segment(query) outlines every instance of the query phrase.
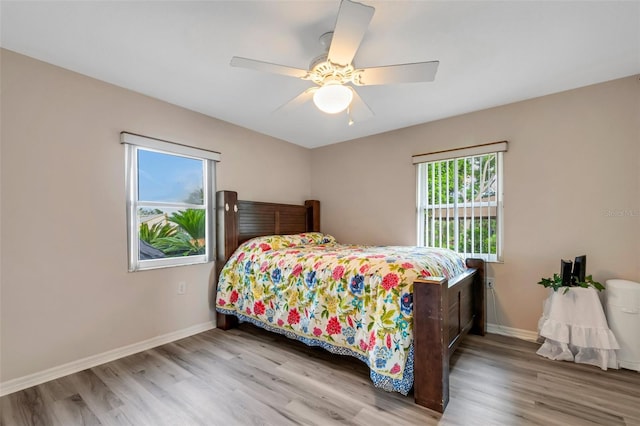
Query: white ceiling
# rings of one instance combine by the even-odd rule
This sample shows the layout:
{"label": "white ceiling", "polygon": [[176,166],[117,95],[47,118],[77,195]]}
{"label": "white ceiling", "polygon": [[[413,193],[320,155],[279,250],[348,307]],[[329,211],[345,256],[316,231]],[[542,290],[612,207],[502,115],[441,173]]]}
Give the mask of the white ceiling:
{"label": "white ceiling", "polygon": [[543,2],[507,1],[362,1],[377,9],[353,63],[359,68],[410,62],[440,60],[435,82],[356,88],[375,114],[373,118],[348,126],[345,112],[334,116],[321,113],[309,102],[291,111],[273,111],[313,84],[307,81],[228,66],[232,56],[242,56],[306,69],[311,59],[323,52],[317,37],[333,29],[340,1],[128,1],[47,1],[43,2],[2,0],[0,7],[2,47],[217,118],[306,147],[321,146],[578,87],[640,73],[640,1]]}

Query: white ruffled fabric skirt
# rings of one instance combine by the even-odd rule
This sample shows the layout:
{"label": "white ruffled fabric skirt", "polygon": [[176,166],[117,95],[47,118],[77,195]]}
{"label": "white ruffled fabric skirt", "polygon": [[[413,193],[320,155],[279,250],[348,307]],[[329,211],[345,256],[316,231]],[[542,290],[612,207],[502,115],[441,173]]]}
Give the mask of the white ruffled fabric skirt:
{"label": "white ruffled fabric skirt", "polygon": [[589,288],[572,287],[565,293],[563,289],[551,293],[543,306],[543,314],[538,323],[539,335],[546,339],[536,354],[555,360],[573,361],[597,366],[604,370],[608,368],[618,368],[615,350],[620,348],[615,336],[608,326],[601,302],[595,289]]}

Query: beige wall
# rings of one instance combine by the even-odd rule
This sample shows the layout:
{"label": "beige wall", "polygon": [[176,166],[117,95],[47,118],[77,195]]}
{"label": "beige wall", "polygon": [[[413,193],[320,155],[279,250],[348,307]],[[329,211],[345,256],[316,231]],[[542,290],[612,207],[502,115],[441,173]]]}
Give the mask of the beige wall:
{"label": "beige wall", "polygon": [[[119,133],[123,130],[220,151],[223,157],[217,172],[217,189],[234,189],[245,199],[300,203],[310,195],[310,150],[296,146],[7,51],[2,49],[1,64],[1,233],[1,381],[7,381],[69,362],[213,320],[207,301],[212,277],[213,264],[180,267],[133,273],[127,273],[124,177],[124,150],[119,141]],[[182,297],[176,294],[177,281],[188,283],[188,293]]]}
{"label": "beige wall", "polygon": [[[343,241],[372,244],[416,244],[415,206],[416,186],[415,168],[410,161],[414,154],[503,140],[510,141],[504,162],[505,186],[504,264],[490,264],[489,272],[495,279],[498,318],[503,325],[535,332],[546,290],[536,284],[542,276],[550,276],[559,270],[560,259],[588,254],[588,272],[601,281],[615,277],[640,281],[640,85],[637,77],[623,79],[399,130],[362,139],[314,149],[312,153],[312,195],[321,201],[323,230]],[[608,212],[628,211],[630,215],[619,217],[606,216]],[[496,323],[492,304],[489,299],[489,322]]]}

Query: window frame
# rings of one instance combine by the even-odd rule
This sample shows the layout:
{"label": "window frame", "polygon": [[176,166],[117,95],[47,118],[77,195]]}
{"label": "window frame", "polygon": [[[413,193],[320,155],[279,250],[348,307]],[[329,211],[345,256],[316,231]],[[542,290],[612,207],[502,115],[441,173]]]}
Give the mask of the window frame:
{"label": "window frame", "polygon": [[[487,262],[498,263],[503,263],[504,221],[504,162],[503,153],[507,151],[507,141],[502,141],[470,147],[417,155],[413,156],[413,162],[416,167],[416,223],[417,245],[426,246],[425,216],[429,203],[427,199],[427,175],[427,165],[438,162],[455,161],[456,169],[458,160],[464,160],[474,157],[492,154],[496,155],[496,246],[496,253],[473,253],[473,243],[471,247],[472,252],[458,252],[467,257],[481,258]],[[456,197],[453,204],[454,214],[454,230],[456,245],[458,241],[460,223],[457,219],[458,200]]]}
{"label": "window frame", "polygon": [[[121,143],[125,145],[125,171],[127,222],[128,268],[129,272],[206,263],[214,261],[216,249],[215,226],[214,220],[215,214],[215,163],[221,159],[219,153],[138,135],[121,132]],[[146,207],[151,208],[171,208],[186,209],[191,208],[205,210],[205,253],[201,254],[153,259],[138,259],[140,255],[138,209]],[[140,150],[193,159],[203,161],[203,205],[197,204],[143,200],[138,200],[138,154]]]}

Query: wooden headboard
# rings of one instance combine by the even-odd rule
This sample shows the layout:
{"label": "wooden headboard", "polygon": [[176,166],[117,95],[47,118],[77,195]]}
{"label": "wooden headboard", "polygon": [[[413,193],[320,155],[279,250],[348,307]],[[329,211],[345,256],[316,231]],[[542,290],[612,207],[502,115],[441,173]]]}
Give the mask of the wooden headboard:
{"label": "wooden headboard", "polygon": [[320,230],[320,205],[318,200],[307,200],[304,205],[297,205],[237,200],[237,193],[233,191],[218,191],[216,200],[217,218],[217,264],[218,272],[240,244],[254,237],[281,234],[295,234]]}

